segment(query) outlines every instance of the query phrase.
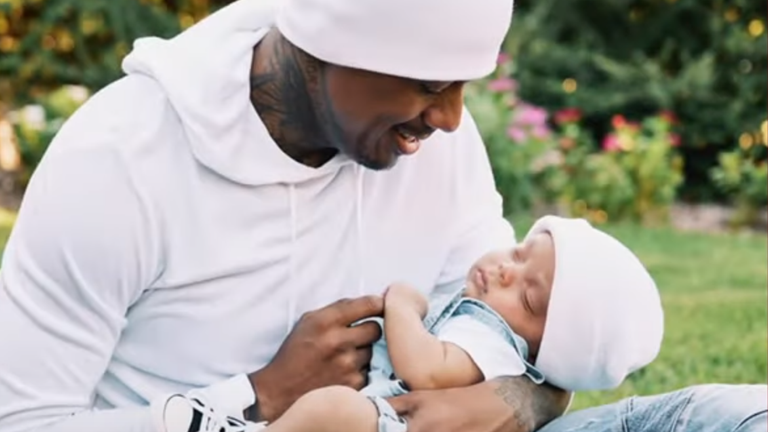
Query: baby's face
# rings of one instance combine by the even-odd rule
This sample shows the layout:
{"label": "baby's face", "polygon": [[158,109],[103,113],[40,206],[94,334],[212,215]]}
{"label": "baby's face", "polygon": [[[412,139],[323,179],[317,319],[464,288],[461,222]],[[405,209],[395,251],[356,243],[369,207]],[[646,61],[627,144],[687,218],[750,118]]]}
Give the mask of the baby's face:
{"label": "baby's face", "polygon": [[555,264],[554,243],[549,233],[540,233],[511,249],[491,252],[479,259],[472,267],[467,278],[466,296],[485,302],[504,318],[511,328],[528,342],[531,356],[535,358],[541,343],[554,276]]}

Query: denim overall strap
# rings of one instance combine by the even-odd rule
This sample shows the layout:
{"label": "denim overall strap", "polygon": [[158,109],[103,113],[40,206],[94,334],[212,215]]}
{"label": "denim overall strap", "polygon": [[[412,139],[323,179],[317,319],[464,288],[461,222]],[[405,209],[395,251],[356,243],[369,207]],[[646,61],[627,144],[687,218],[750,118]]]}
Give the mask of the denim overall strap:
{"label": "denim overall strap", "polygon": [[423,322],[424,326],[430,333],[435,334],[434,330],[438,326],[442,325],[453,313],[463,300],[464,289],[463,288],[452,294],[436,297],[430,300],[428,311],[429,311]]}
{"label": "denim overall strap", "polygon": [[463,296],[464,290],[462,289],[452,296],[443,308],[437,308],[424,320],[424,324],[431,334],[436,334],[449,318],[464,315],[468,315],[486,325],[502,337],[517,350],[526,367],[526,375],[537,384],[541,384],[545,379],[544,374],[527,361],[529,349],[527,342],[513,331],[502,317],[484,302]]}

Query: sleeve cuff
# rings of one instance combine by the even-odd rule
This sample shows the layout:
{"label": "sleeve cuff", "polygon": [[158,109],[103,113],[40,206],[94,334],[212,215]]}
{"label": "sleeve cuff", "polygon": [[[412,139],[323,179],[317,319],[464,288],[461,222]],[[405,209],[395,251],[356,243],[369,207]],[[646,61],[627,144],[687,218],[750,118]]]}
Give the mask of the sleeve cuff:
{"label": "sleeve cuff", "polygon": [[242,412],[254,404],[257,399],[249,379],[246,374],[240,374],[226,380],[196,391],[203,394],[217,409],[220,409],[230,415],[238,418],[242,418]]}

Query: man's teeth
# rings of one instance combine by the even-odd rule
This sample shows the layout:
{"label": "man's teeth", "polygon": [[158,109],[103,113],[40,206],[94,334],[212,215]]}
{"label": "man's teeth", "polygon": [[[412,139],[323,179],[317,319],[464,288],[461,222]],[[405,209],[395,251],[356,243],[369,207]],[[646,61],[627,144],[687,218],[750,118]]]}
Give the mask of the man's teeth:
{"label": "man's teeth", "polygon": [[412,135],[405,133],[401,131],[398,131],[398,134],[402,137],[408,142],[411,143],[419,141],[420,140],[416,137]]}

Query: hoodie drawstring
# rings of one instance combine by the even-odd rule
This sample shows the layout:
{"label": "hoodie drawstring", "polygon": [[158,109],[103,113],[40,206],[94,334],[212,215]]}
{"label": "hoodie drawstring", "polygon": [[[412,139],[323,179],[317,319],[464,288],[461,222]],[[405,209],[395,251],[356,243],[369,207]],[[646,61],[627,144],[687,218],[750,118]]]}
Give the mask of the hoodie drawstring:
{"label": "hoodie drawstring", "polygon": [[[290,333],[296,320],[298,291],[293,285],[296,268],[297,218],[297,206],[296,189],[294,184],[288,184],[290,215],[290,220],[291,242],[289,253],[289,268],[288,289],[289,293],[286,329],[286,334]],[[363,225],[362,205],[363,193],[364,171],[360,165],[355,165],[355,200],[356,252],[358,259],[358,274],[357,295],[362,297],[365,293],[365,265]]]}
{"label": "hoodie drawstring", "polygon": [[365,292],[365,261],[364,248],[362,207],[363,189],[364,170],[361,166],[356,164],[355,166],[356,180],[356,197],[355,201],[356,209],[356,231],[357,253],[359,263],[358,267],[359,271],[358,287],[357,296],[363,296]]}
{"label": "hoodie drawstring", "polygon": [[297,236],[297,203],[295,186],[289,183],[289,195],[291,240],[291,244],[289,252],[289,276],[288,285],[289,298],[287,320],[287,333],[290,333],[296,318],[296,305],[298,293],[293,285],[295,272],[295,251]]}

